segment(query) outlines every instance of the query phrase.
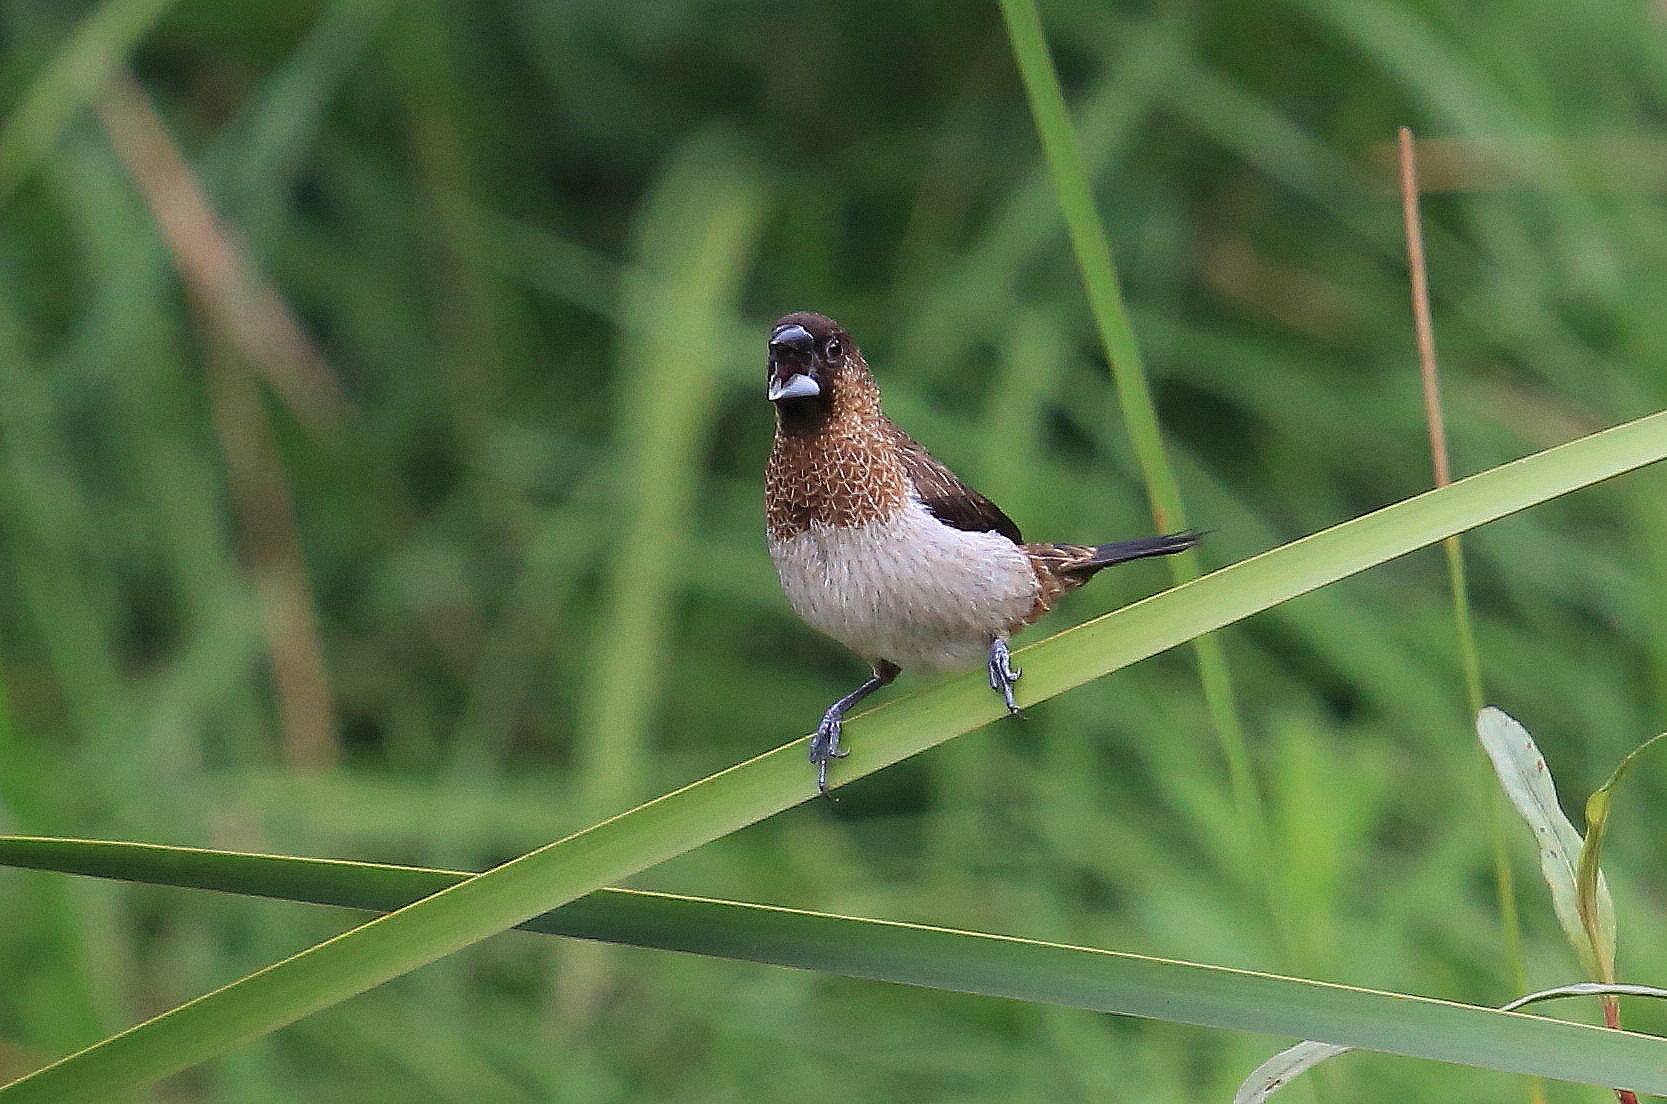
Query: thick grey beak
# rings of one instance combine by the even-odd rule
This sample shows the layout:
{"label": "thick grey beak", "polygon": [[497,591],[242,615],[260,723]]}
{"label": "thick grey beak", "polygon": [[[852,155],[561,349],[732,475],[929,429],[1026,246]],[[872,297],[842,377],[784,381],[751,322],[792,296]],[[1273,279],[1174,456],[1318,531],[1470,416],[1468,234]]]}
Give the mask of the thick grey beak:
{"label": "thick grey beak", "polygon": [[796,324],[785,324],[772,333],[770,340],[770,371],[768,379],[767,398],[772,402],[788,399],[811,397],[820,394],[820,387],[811,376],[801,371],[793,371],[792,366],[808,363],[814,354],[815,344],[814,338],[803,326]]}
{"label": "thick grey beak", "polygon": [[803,373],[796,373],[784,379],[777,379],[773,374],[768,383],[767,398],[772,402],[787,399],[810,397],[820,394],[820,387],[812,377]]}

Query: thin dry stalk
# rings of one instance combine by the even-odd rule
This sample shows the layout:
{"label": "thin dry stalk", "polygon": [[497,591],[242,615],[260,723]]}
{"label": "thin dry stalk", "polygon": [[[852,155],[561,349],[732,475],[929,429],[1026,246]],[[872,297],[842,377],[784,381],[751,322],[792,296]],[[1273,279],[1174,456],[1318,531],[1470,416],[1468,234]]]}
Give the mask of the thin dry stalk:
{"label": "thin dry stalk", "polygon": [[[1439,384],[1424,246],[1418,198],[1419,189],[1415,142],[1409,128],[1401,127],[1398,133],[1398,173],[1411,286],[1413,312],[1426,418],[1436,485],[1446,487],[1452,480]],[[1473,712],[1481,707],[1480,677],[1475,673],[1474,644],[1470,627],[1459,538],[1451,537],[1444,542],[1454,585],[1454,598],[1462,645],[1467,655],[1467,675]],[[1620,1027],[1618,1002],[1612,994],[1600,997],[1606,1025],[1614,1030]],[[1503,904],[1511,898],[1506,878],[1509,868],[1501,862],[1495,862],[1501,876],[1500,896]],[[1631,1090],[1615,1089],[1620,1104],[1638,1104],[1636,1096]],[[1506,907],[1507,929],[1516,929],[1513,911]],[[1542,1100],[1543,1095],[1537,1082],[1530,1088],[1533,1099]]]}
{"label": "thin dry stalk", "polygon": [[1409,265],[1414,320],[1426,418],[1433,460],[1435,483],[1439,487],[1451,484],[1451,473],[1440,392],[1428,286],[1427,269],[1419,209],[1416,158],[1412,134],[1409,128],[1403,127],[1399,130],[1399,173],[1404,229]]}
{"label": "thin dry stalk", "polygon": [[235,237],[222,224],[142,87],[123,69],[110,82],[97,108],[104,131],[145,201],[181,277],[213,323],[243,359],[256,367],[275,395],[306,429],[323,436],[340,427],[351,413],[340,384],[289,305],[261,277]]}

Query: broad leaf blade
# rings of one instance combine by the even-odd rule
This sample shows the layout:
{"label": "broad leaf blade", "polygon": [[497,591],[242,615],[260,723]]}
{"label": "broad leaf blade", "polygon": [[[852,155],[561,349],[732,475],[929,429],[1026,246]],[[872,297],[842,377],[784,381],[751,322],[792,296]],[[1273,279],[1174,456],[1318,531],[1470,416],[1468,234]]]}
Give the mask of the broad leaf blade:
{"label": "broad leaf blade", "polygon": [[[633,891],[601,890],[522,925],[528,929],[835,973],[876,980],[1032,1001],[1225,1029],[1317,1037],[1325,1044],[1304,1044],[1281,1069],[1286,1079],[1341,1047],[1357,1047],[1501,1070],[1667,1091],[1667,1041],[1415,997],[1175,961],[991,935],[740,903]],[[465,873],[323,860],[307,860],[116,843],[0,837],[0,863],[368,908],[396,908],[441,886],[468,881]]]}

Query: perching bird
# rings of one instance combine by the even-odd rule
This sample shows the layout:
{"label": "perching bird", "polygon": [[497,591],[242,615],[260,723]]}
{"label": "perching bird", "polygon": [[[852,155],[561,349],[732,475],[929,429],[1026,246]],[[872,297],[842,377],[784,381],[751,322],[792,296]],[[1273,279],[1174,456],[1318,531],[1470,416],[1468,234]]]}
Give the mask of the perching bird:
{"label": "perching bird", "polygon": [[1012,687],[1021,673],[1009,662],[1008,637],[1048,611],[1060,595],[1080,586],[1104,567],[1140,558],[1178,553],[1198,543],[1199,533],[1189,532],[1090,546],[1056,543],[1024,543],[1017,525],[991,501],[967,486],[883,413],[878,388],[859,350],[839,323],[817,313],[785,314],[770,330],[766,395],[776,408],[777,427],[764,478],[769,551],[790,605],[805,621],[870,662],[873,676],[829,707],[808,746],[820,790],[826,793],[828,762],[846,754],[839,741],[845,712],[907,668],[940,671],[986,664],[991,686],[1017,714]]}

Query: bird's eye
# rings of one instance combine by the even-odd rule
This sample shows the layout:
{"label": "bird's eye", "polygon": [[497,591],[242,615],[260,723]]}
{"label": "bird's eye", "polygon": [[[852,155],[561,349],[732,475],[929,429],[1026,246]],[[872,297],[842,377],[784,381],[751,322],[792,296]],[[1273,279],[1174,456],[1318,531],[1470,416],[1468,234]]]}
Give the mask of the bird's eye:
{"label": "bird's eye", "polygon": [[842,354],[842,345],[838,338],[830,338],[827,342],[824,348],[824,354],[827,359],[834,360],[839,358]]}

